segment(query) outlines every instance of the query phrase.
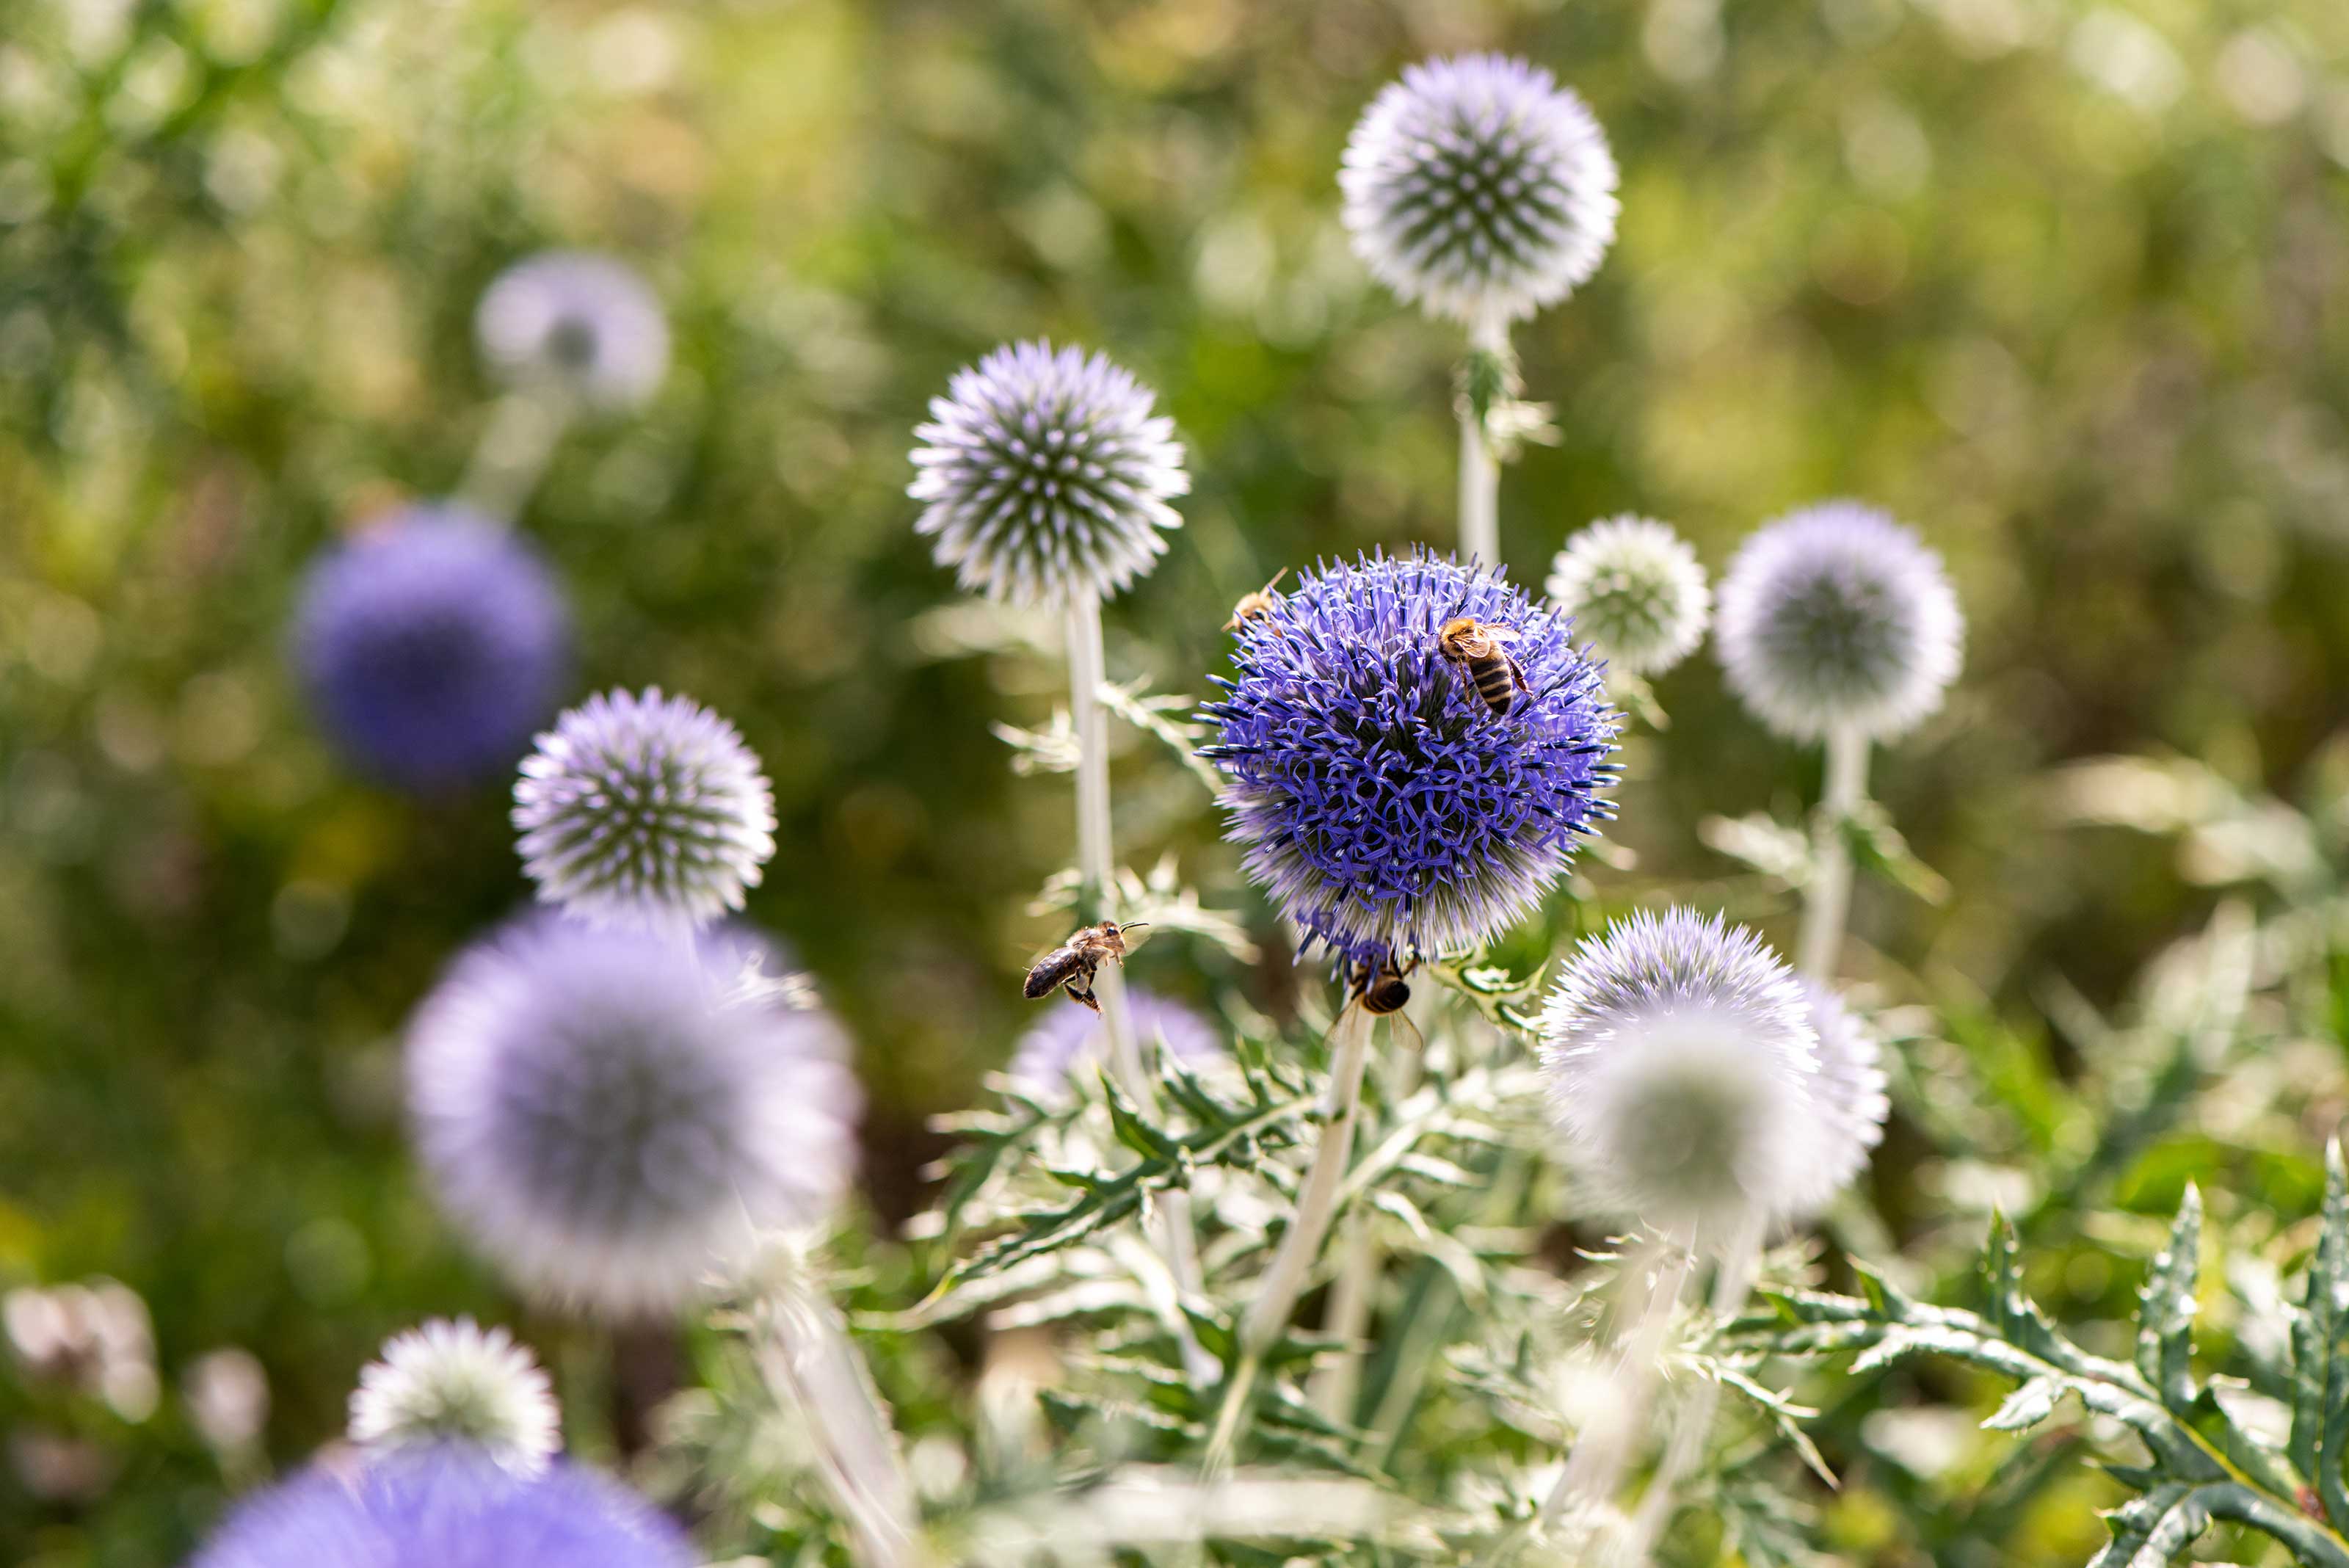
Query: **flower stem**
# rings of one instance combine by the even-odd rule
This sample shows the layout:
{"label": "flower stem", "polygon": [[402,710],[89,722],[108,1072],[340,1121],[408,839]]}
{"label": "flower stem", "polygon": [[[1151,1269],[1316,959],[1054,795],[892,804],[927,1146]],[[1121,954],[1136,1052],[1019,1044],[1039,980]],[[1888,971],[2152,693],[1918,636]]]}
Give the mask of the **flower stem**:
{"label": "flower stem", "polygon": [[[1643,1496],[1621,1558],[1627,1565],[1644,1565],[1670,1516],[1678,1484],[1700,1457],[1718,1405],[1720,1385],[1709,1376],[1701,1380],[1674,1415],[1665,1452]],[[1759,1268],[1764,1227],[1756,1216],[1742,1224],[1718,1263],[1710,1304],[1713,1323],[1724,1323],[1744,1304]]]}
{"label": "flower stem", "polygon": [[[1459,551],[1464,560],[1474,560],[1490,567],[1500,564],[1497,523],[1498,465],[1485,431],[1481,412],[1464,397],[1460,405]],[[1491,321],[1478,324],[1471,332],[1471,352],[1507,353],[1506,327]]]}
{"label": "flower stem", "polygon": [[[1098,697],[1106,675],[1099,599],[1081,592],[1070,600],[1067,621],[1071,721],[1078,745],[1076,788],[1080,911],[1091,921],[1114,918],[1113,856],[1108,772],[1107,714]],[[1112,963],[1093,978],[1109,1044],[1111,1070],[1122,1089],[1140,1106],[1154,1110],[1158,1103],[1153,1069],[1144,1060],[1133,1026],[1122,967]],[[1187,1192],[1166,1192],[1157,1205],[1156,1238],[1179,1296],[1194,1294],[1200,1289],[1201,1272]],[[1168,1319],[1188,1375],[1202,1388],[1219,1370],[1178,1311]]]}
{"label": "flower stem", "polygon": [[569,399],[518,390],[501,399],[493,407],[488,423],[478,441],[458,493],[469,505],[500,524],[512,525],[538,485],[554,449],[570,424],[574,410]]}
{"label": "flower stem", "polygon": [[1265,1355],[1284,1333],[1334,1220],[1350,1155],[1373,1018],[1356,997],[1348,1000],[1330,1033],[1330,1079],[1322,1102],[1323,1127],[1293,1216],[1239,1325],[1239,1360],[1228,1383],[1209,1446],[1206,1468],[1209,1475],[1219,1473],[1227,1464]]}
{"label": "flower stem", "polygon": [[1578,1434],[1568,1461],[1539,1514],[1543,1525],[1554,1524],[1573,1502],[1606,1503],[1619,1482],[1653,1397],[1664,1334],[1692,1269],[1693,1251],[1682,1241],[1655,1242],[1630,1276],[1631,1293],[1626,1303],[1627,1313],[1636,1314],[1635,1328],[1623,1339],[1608,1377],[1609,1390],[1598,1419]]}
{"label": "flower stem", "polygon": [[[1323,1335],[1346,1342],[1316,1374],[1310,1390],[1316,1408],[1335,1420],[1351,1421],[1358,1398],[1363,1361],[1361,1345],[1370,1325],[1376,1291],[1382,1276],[1383,1251],[1368,1214],[1356,1216],[1345,1229],[1339,1243],[1340,1262],[1333,1282],[1322,1327]],[[1381,1088],[1388,1105],[1400,1105],[1416,1085],[1424,1035],[1415,1019],[1410,1035],[1391,1022]],[[1412,1006],[1425,1012],[1424,993]]]}
{"label": "flower stem", "polygon": [[1806,893],[1797,947],[1797,971],[1806,978],[1825,983],[1834,972],[1846,925],[1853,877],[1853,866],[1846,823],[1865,799],[1869,742],[1865,735],[1846,726],[1829,731],[1826,740],[1826,783],[1814,836],[1814,870]]}
{"label": "flower stem", "polygon": [[823,1479],[851,1533],[854,1556],[861,1568],[914,1568],[923,1562],[913,1489],[878,1392],[835,1307],[804,1281],[794,1267],[764,1293],[758,1315],[757,1361],[775,1397],[803,1418],[817,1445]]}

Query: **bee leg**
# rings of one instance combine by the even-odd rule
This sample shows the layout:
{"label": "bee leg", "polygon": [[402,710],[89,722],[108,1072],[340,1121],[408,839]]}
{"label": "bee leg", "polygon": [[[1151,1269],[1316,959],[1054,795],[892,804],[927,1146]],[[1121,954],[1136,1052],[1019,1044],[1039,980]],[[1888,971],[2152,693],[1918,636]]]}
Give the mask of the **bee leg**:
{"label": "bee leg", "polygon": [[1065,987],[1070,999],[1080,1003],[1098,1014],[1102,1010],[1089,981],[1081,983],[1072,981]]}
{"label": "bee leg", "polygon": [[1521,666],[1514,657],[1505,653],[1503,656],[1506,662],[1516,690],[1530,694],[1531,691]]}

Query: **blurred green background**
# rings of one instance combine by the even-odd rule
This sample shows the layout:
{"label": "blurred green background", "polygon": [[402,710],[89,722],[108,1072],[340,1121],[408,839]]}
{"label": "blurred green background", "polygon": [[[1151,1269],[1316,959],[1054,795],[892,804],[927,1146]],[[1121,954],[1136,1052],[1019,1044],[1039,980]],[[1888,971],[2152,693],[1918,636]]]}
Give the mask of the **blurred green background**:
{"label": "blurred green background", "polygon": [[[1564,431],[1505,477],[1504,553],[1535,581],[1568,529],[1627,508],[1675,521],[1716,571],[1746,529],[1792,504],[1847,492],[1891,507],[1948,555],[1971,621],[1965,678],[1944,713],[1877,767],[1894,819],[1957,891],[1943,906],[1864,890],[1861,964],[1887,998],[2025,1021],[2054,978],[2103,1005],[2209,905],[2158,841],[2062,828],[2047,808],[2045,770],[2074,756],[2173,750],[2290,794],[2328,763],[2349,649],[2349,12],[2328,0],[2256,6],[2171,0],[1584,0],[1580,3],[534,3],[512,0],[10,0],[0,15],[0,1287],[111,1274],[148,1302],[164,1386],[214,1346],[256,1353],[274,1395],[265,1448],[284,1463],[334,1432],[352,1375],[385,1334],[431,1312],[516,1310],[436,1217],[402,1147],[396,1033],[443,961],[524,896],[498,787],[419,805],[348,776],[306,719],[281,649],[303,564],[367,513],[454,485],[492,408],[469,317],[496,271],[543,244],[607,247],[643,269],[673,312],[678,363],[647,414],[574,430],[523,520],[573,595],[587,690],[659,682],[736,719],[776,783],[781,846],[750,913],[793,944],[862,1042],[872,1201],[887,1217],[917,1202],[928,1114],[969,1103],[1023,1024],[1018,971],[1059,929],[1025,906],[1069,852],[1067,781],[1011,775],[990,722],[1042,724],[1061,691],[1055,628],[977,652],[903,497],[910,430],[953,369],[1000,340],[1041,334],[1105,348],[1158,389],[1190,448],[1195,488],[1165,564],[1109,613],[1111,675],[1197,693],[1237,596],[1312,556],[1452,537],[1454,339],[1371,286],[1337,224],[1334,172],[1348,129],[1378,86],[1421,55],[1501,46],[1551,67],[1594,105],[1624,166],[1622,235],[1594,284],[1518,335],[1527,382]],[[1732,898],[1733,868],[1696,839],[1706,814],[1800,809],[1817,765],[1743,717],[1702,655],[1661,683],[1672,728],[1634,747],[1610,894]],[[223,1480],[170,1397],[94,1491],[38,1496],[21,1436],[112,1420],[27,1386],[0,1372],[0,1544],[44,1563],[170,1562],[216,1508]],[[1243,909],[1273,955],[1258,972],[1137,960],[1143,984],[1233,986],[1271,1007],[1296,981],[1189,784],[1136,740],[1121,775],[1121,854],[1143,867],[1171,847],[1210,900]],[[602,1363],[582,1335],[543,1323],[532,1332],[574,1379]],[[1896,1165],[1878,1178],[1894,1216],[1930,1202]],[[2062,1076],[2063,1054],[2027,1022],[2013,1037]]]}

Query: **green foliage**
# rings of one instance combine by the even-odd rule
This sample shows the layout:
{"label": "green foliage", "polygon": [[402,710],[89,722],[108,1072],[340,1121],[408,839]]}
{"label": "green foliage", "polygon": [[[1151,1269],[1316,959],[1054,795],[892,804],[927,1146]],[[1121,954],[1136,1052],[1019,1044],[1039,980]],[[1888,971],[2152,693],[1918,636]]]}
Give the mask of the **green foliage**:
{"label": "green foliage", "polygon": [[2272,1537],[2309,1568],[2349,1565],[2349,1542],[2340,1533],[2344,1464],[2349,1464],[2349,1382],[2339,1361],[2344,1310],[2349,1310],[2349,1179],[2337,1143],[2328,1147],[2323,1212],[2308,1267],[2306,1304],[2293,1321],[2292,1436],[2279,1453],[2194,1378],[2192,1336],[2204,1213],[2199,1194],[2189,1185],[2164,1249],[2153,1260],[2140,1293],[2134,1366],[2087,1354],[2054,1327],[2023,1292],[2012,1226],[1994,1218],[1982,1268],[1987,1307],[1981,1313],[1920,1303],[1866,1270],[1861,1298],[1792,1290],[1772,1296],[1776,1311],[1725,1325],[1723,1346],[1747,1355],[1808,1357],[1856,1351],[1856,1376],[1919,1355],[1946,1357],[1983,1368],[2019,1385],[1982,1425],[1995,1431],[2024,1432],[2050,1419],[2066,1397],[2128,1428],[2151,1458],[2148,1466],[2109,1462],[2106,1470],[2138,1493],[2109,1516],[2113,1540],[2095,1559],[2095,1568],[2154,1568],[2182,1554],[2215,1520],[2234,1521]]}

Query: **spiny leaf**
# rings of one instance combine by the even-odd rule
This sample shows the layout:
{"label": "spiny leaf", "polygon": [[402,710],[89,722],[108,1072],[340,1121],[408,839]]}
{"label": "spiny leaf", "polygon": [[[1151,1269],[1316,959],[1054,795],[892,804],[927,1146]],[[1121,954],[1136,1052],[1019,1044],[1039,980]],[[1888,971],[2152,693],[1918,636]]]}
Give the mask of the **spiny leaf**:
{"label": "spiny leaf", "polygon": [[2067,1382],[2060,1377],[2040,1376],[2026,1381],[2006,1397],[1998,1410],[1981,1424],[1987,1429],[2020,1432],[2038,1424],[2051,1415],[2056,1403],[2067,1390]]}
{"label": "spiny leaf", "polygon": [[2163,1568],[2208,1528],[2211,1514],[2194,1486],[2176,1481],[2160,1484],[2110,1513],[2106,1520],[2114,1538],[2091,1562],[2089,1568]]}
{"label": "spiny leaf", "polygon": [[2287,1451],[2297,1469],[2315,1484],[2327,1516],[2338,1524],[2349,1523],[2349,1493],[2343,1490],[2344,1443],[2349,1441],[2349,1178],[2337,1140],[2326,1149],[2326,1180],[2318,1240],[2309,1266],[2305,1297],[2292,1326],[2293,1366],[2292,1418]]}
{"label": "spiny leaf", "polygon": [[2136,1356],[2137,1367],[2171,1409],[2183,1413],[2194,1403],[2195,1392],[2190,1365],[2192,1324],[2195,1314],[2202,1209],[2198,1189],[2189,1182],[2166,1249],[2154,1259],[2141,1291]]}

